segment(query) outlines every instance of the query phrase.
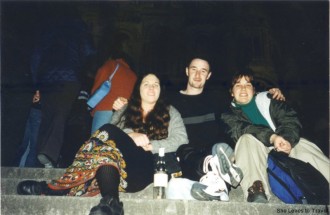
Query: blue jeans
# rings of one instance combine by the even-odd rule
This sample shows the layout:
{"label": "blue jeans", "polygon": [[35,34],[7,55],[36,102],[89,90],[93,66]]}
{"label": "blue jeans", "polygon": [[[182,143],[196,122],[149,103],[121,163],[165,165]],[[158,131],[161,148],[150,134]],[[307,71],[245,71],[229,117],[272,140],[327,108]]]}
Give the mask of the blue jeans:
{"label": "blue jeans", "polygon": [[41,121],[41,110],[32,107],[26,124],[25,131],[22,143],[19,148],[17,155],[19,160],[19,167],[38,167],[39,163],[37,159],[37,139],[40,125]]}
{"label": "blue jeans", "polygon": [[91,134],[92,134],[97,130],[103,125],[109,123],[110,123],[111,119],[112,119],[113,111],[96,111],[94,114],[92,123]]}

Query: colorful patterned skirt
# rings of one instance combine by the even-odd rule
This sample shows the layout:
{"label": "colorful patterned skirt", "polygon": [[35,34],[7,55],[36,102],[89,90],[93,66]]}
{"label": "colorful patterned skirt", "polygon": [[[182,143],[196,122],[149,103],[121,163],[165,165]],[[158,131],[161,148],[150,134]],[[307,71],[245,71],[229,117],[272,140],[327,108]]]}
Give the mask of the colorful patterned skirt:
{"label": "colorful patterned skirt", "polygon": [[56,180],[52,180],[48,185],[51,190],[70,190],[67,195],[72,196],[94,196],[99,194],[100,192],[95,176],[99,167],[105,165],[110,165],[114,166],[119,170],[120,178],[120,183],[118,188],[120,192],[136,192],[142,190],[152,182],[153,178],[153,156],[151,152],[144,151],[141,147],[137,147],[133,140],[124,132],[116,126],[107,123],[94,133],[89,140],[84,143],[78,151],[73,162],[66,170],[63,176]]}

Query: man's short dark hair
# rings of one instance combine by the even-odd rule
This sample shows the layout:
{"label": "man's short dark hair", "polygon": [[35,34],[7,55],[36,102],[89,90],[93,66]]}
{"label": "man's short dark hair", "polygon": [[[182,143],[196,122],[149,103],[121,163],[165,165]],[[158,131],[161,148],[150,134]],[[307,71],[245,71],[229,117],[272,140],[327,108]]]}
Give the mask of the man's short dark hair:
{"label": "man's short dark hair", "polygon": [[186,61],[186,67],[189,67],[190,63],[191,65],[192,60],[197,59],[201,59],[207,61],[209,65],[209,70],[211,73],[211,68],[213,65],[212,61],[213,62],[212,58],[209,53],[210,52],[204,51],[196,51],[198,52],[191,53],[188,55],[188,59]]}

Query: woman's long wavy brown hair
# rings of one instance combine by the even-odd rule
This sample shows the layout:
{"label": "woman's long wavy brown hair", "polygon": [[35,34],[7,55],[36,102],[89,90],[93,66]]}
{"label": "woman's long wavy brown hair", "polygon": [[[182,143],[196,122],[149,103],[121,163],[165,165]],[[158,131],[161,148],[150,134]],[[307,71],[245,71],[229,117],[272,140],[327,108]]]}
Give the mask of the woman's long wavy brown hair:
{"label": "woman's long wavy brown hair", "polygon": [[143,133],[147,135],[150,140],[158,140],[166,138],[168,135],[168,128],[170,119],[169,110],[170,106],[165,100],[163,94],[163,90],[161,89],[159,98],[156,103],[152,111],[150,111],[143,121],[143,111],[141,105],[140,86],[144,77],[151,74],[156,76],[159,79],[155,74],[149,73],[139,78],[135,86],[130,100],[129,100],[127,108],[124,113],[125,117],[125,127],[132,128],[136,132]]}

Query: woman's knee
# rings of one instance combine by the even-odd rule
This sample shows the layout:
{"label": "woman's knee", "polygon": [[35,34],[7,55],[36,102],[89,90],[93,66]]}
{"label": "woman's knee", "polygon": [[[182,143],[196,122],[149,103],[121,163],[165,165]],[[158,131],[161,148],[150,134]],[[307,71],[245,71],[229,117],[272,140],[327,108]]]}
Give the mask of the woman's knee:
{"label": "woman's knee", "polygon": [[265,147],[264,144],[254,137],[253,135],[249,134],[243,134],[239,139],[236,144],[235,150],[235,154],[239,153],[241,151],[245,153],[248,151],[254,151],[254,152],[259,149],[257,148],[264,147]]}
{"label": "woman's knee", "polygon": [[248,134],[243,134],[238,140],[236,146],[237,147],[250,147],[250,146],[255,144],[260,145],[260,141],[253,136],[254,135]]}
{"label": "woman's knee", "polygon": [[116,126],[112,124],[108,123],[109,124],[105,124],[98,129],[99,130],[99,134],[101,134],[101,132],[107,132],[109,136],[113,137],[117,137],[118,135],[123,136],[121,135],[126,134],[125,132]]}
{"label": "woman's knee", "polygon": [[96,138],[104,142],[108,140],[113,140],[117,145],[123,143],[132,142],[132,139],[122,130],[116,126],[112,124],[104,124],[99,130],[98,128],[98,132],[94,133],[92,136],[92,138]]}
{"label": "woman's knee", "polygon": [[247,140],[256,139],[252,134],[244,134],[238,139],[242,141],[243,140]]}
{"label": "woman's knee", "polygon": [[116,126],[112,124],[108,123],[103,125],[99,128],[100,131],[104,130],[108,131],[109,130],[121,130]]}

